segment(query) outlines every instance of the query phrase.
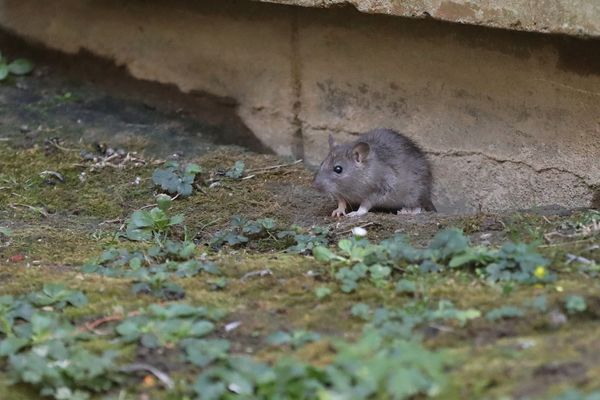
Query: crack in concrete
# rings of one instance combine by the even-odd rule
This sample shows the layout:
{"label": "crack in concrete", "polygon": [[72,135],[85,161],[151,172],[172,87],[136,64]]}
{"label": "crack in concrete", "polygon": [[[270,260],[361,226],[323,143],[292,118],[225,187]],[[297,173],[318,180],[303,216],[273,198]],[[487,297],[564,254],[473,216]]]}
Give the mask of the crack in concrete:
{"label": "crack in concrete", "polygon": [[426,154],[445,157],[456,157],[479,156],[501,164],[506,163],[510,163],[526,167],[537,173],[541,173],[550,171],[554,171],[571,175],[579,179],[589,190],[593,190],[594,185],[589,183],[587,178],[572,171],[557,167],[549,167],[537,168],[523,161],[516,160],[502,159],[498,158],[482,152],[472,151],[458,151],[456,150],[448,151],[424,150]]}
{"label": "crack in concrete", "polygon": [[305,128],[314,130],[319,131],[326,131],[338,133],[345,133],[354,136],[358,136],[365,132],[351,131],[340,128],[334,128],[326,126],[312,126],[308,124],[305,124]]}
{"label": "crack in concrete", "polygon": [[302,93],[301,58],[299,47],[299,22],[298,9],[292,10],[291,25],[291,35],[290,39],[291,53],[291,68],[292,90],[294,101],[292,107],[293,118],[290,124],[295,128],[292,146],[292,155],[298,159],[304,159],[304,149],[303,126],[303,122],[300,117],[302,105],[301,96]]}

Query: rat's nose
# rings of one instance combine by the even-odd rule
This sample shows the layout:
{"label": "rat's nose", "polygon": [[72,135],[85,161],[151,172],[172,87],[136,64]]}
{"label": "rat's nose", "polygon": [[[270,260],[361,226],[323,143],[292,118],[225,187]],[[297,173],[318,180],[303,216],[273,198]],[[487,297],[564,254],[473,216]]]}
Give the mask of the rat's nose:
{"label": "rat's nose", "polygon": [[314,178],[313,181],[313,187],[320,191],[324,191],[324,186],[322,181],[317,174]]}

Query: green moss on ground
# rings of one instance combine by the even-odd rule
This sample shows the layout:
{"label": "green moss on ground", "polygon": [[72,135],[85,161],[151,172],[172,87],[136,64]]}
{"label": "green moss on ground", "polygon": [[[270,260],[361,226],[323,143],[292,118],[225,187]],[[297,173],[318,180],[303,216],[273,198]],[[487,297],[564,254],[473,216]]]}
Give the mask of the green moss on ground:
{"label": "green moss on ground", "polygon": [[[283,227],[295,224],[307,227],[317,224],[330,226],[338,238],[347,236],[351,226],[360,223],[348,220],[339,223],[326,217],[327,201],[308,190],[312,176],[298,165],[268,170],[262,169],[282,162],[276,158],[226,148],[194,160],[205,169],[201,179],[210,184],[217,170],[230,168],[236,160],[243,159],[249,169],[258,170],[254,178],[243,180],[225,180],[211,189],[207,184],[188,198],[175,200],[172,212],[184,213],[187,227],[208,259],[218,264],[228,282],[224,288],[216,291],[210,275],[204,273],[188,279],[172,279],[186,290],[186,302],[228,310],[227,322],[241,321],[240,327],[225,337],[232,341],[234,351],[252,353],[259,359],[270,361],[287,354],[323,366],[332,358],[330,337],[356,338],[364,324],[349,315],[351,307],[358,302],[397,309],[411,301],[435,302],[440,299],[451,300],[458,309],[476,308],[483,313],[504,305],[520,306],[538,295],[546,295],[550,310],[561,308],[566,294],[580,294],[588,300],[588,311],[560,325],[553,325],[546,313],[520,319],[500,321],[480,319],[463,328],[454,324],[432,327],[422,333],[427,347],[450,351],[455,362],[449,373],[450,385],[440,398],[536,397],[558,392],[564,387],[578,385],[591,389],[600,379],[600,362],[593,354],[600,344],[597,338],[600,312],[599,282],[582,273],[581,264],[566,264],[567,253],[593,258],[599,255],[591,246],[598,243],[598,235],[574,240],[561,238],[543,245],[540,250],[553,261],[551,268],[559,273],[558,281],[543,286],[491,285],[464,271],[448,271],[436,274],[406,274],[420,288],[416,295],[397,294],[392,285],[382,288],[364,285],[352,294],[342,294],[329,271],[311,257],[284,253],[290,242],[271,236],[252,242],[245,248],[225,248],[218,253],[206,246],[217,231],[227,228],[233,215],[239,214],[249,219],[271,217]],[[11,228],[12,235],[0,238],[0,279],[3,294],[23,294],[41,289],[44,283],[59,282],[86,292],[90,304],[66,310],[64,314],[81,326],[108,316],[117,316],[161,300],[149,296],[133,294],[129,280],[82,274],[79,266],[111,246],[127,247],[133,244],[115,239],[132,211],[153,203],[154,189],[149,180],[155,165],[120,169],[106,168],[93,172],[80,159],[77,152],[56,150],[48,155],[42,148],[18,149],[0,143],[0,227]],[[475,243],[485,234],[495,243],[511,240],[544,241],[544,236],[568,222],[574,224],[585,214],[539,216],[534,213],[457,216],[426,215],[421,218],[371,215],[368,230],[374,241],[402,229],[417,245],[426,243],[441,227],[458,226],[471,234]],[[267,346],[265,337],[276,330],[314,330],[325,338],[294,351]],[[0,373],[0,390],[6,400],[37,398],[24,386],[12,387]],[[39,174],[43,171],[57,171],[66,181],[49,183]],[[315,296],[315,287],[330,286],[333,294],[320,300]],[[89,343],[90,348],[103,348],[108,344],[101,339]],[[133,349],[125,349],[125,357],[134,359]],[[263,276],[247,274],[262,270],[271,272]]]}

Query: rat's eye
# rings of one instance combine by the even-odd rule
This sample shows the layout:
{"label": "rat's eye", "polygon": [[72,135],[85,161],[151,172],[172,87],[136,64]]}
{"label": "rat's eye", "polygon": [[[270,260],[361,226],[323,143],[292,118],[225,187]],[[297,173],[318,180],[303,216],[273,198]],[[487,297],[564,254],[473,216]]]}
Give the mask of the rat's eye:
{"label": "rat's eye", "polygon": [[343,169],[341,166],[337,165],[333,168],[333,169],[335,173],[339,174],[342,173]]}

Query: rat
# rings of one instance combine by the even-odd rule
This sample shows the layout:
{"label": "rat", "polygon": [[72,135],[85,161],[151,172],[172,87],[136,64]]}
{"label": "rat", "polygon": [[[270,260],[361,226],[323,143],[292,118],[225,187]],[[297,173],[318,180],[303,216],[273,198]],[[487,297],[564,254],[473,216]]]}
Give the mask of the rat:
{"label": "rat", "polygon": [[358,206],[358,210],[350,212],[346,216],[355,217],[365,215],[372,209],[382,209],[396,211],[400,214],[415,214],[424,211],[437,211],[431,200],[431,191],[433,179],[430,164],[423,152],[416,143],[404,135],[393,130],[379,128],[360,135],[356,141],[344,144],[336,144],[331,134],[329,136],[329,153],[321,165],[314,179],[314,186],[319,190],[334,197],[338,203],[338,207],[332,212],[332,216],[339,217],[346,215],[346,208]]}

